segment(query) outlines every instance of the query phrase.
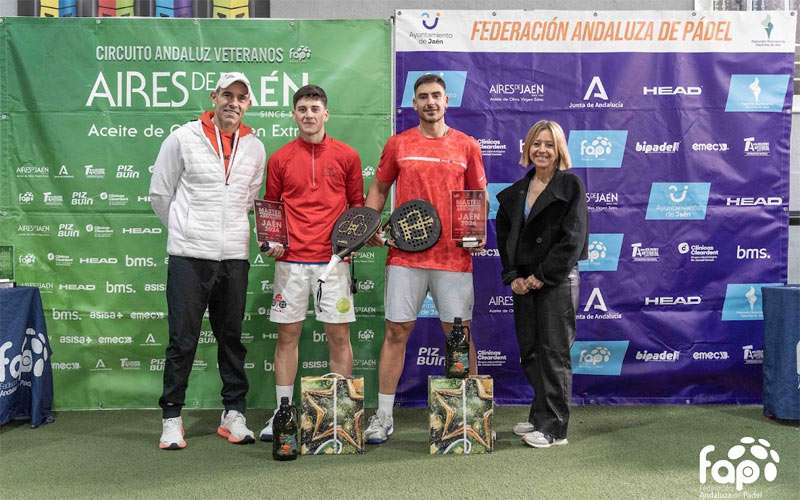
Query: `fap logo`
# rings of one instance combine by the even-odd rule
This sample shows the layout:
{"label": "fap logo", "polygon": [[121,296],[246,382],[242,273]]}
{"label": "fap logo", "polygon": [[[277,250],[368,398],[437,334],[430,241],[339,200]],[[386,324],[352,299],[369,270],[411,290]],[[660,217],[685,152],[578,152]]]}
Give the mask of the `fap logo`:
{"label": "fap logo", "polygon": [[578,374],[608,376],[616,376],[620,375],[624,358],[630,341],[575,341],[571,349],[572,374]]}
{"label": "fap logo", "polygon": [[783,108],[790,78],[789,74],[735,74],[731,76],[725,112],[781,112]]}
{"label": "fap logo", "polygon": [[646,220],[705,220],[710,188],[710,183],[652,182],[646,216]]}
{"label": "fap logo", "polygon": [[[20,384],[29,385],[31,380],[22,380],[25,373],[32,373],[32,377],[41,377],[44,373],[46,366],[46,362],[51,353],[44,334],[28,327],[18,352],[14,347],[14,342],[7,341],[0,345],[0,396],[10,395],[16,391]],[[7,376],[11,379],[6,381]]]}
{"label": "fap logo", "polygon": [[412,107],[412,101],[414,97],[414,84],[418,78],[426,74],[435,74],[441,77],[445,82],[448,99],[448,108],[460,108],[467,78],[467,71],[456,71],[432,70],[430,71],[409,71],[406,78],[401,107]]}
{"label": "fap logo", "polygon": [[579,261],[579,269],[582,271],[617,271],[624,233],[593,233],[589,235],[588,259]]}
{"label": "fap logo", "polygon": [[574,130],[569,132],[568,149],[573,161],[573,168],[621,168],[628,135],[628,130]]}
{"label": "fap logo", "polygon": [[752,284],[727,284],[726,293],[723,306],[722,315],[722,321],[753,320],[763,320],[762,303],[762,286],[783,286],[778,283],[754,283]]}
{"label": "fap logo", "polygon": [[438,24],[439,20],[441,16],[441,12],[436,12],[434,17],[431,13],[427,12],[422,12],[420,16],[422,19],[422,24],[424,28],[428,30],[432,30],[436,28]]}
{"label": "fap logo", "polygon": [[717,448],[713,445],[706,445],[699,451],[699,465],[698,478],[701,485],[709,482],[709,471],[711,480],[719,484],[734,484],[737,491],[742,491],[744,486],[752,484],[762,477],[768,482],[773,482],[776,478],[778,473],[777,464],[781,461],[778,452],[772,448],[768,440],[749,437],[742,437],[738,443],[730,448],[726,455],[728,459],[722,458],[713,462],[708,457]]}

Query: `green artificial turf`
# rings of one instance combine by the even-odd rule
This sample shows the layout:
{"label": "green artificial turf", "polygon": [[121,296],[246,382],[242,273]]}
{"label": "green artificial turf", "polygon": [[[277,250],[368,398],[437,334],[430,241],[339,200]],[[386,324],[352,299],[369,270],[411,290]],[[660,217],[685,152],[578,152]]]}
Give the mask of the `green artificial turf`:
{"label": "green artificial turf", "polygon": [[[496,451],[489,455],[453,456],[429,456],[426,409],[396,409],[394,434],[384,446],[369,446],[364,455],[302,457],[292,462],[273,462],[270,443],[234,446],[215,435],[219,411],[199,410],[183,412],[188,448],[170,452],[157,449],[161,412],[152,410],[59,412],[54,423],[35,429],[18,422],[0,428],[0,497],[5,500],[51,498],[417,498],[556,498],[561,499],[632,498],[729,498],[800,499],[800,433],[797,426],[764,419],[760,407],[722,406],[573,407],[568,446],[541,450],[529,448],[510,432],[512,425],[527,416],[527,407],[496,407],[495,424],[497,435]],[[708,457],[718,461],[744,435],[766,439],[779,454],[778,475],[773,483],[762,479],[738,492],[731,485],[699,484],[698,458],[701,447],[711,443],[718,449]],[[264,411],[249,411],[249,427],[257,433],[263,424]]]}

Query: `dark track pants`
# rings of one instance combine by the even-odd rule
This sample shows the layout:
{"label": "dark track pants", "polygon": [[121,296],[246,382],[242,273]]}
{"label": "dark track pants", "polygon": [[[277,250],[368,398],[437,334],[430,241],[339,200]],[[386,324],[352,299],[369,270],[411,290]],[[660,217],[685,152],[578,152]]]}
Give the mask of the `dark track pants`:
{"label": "dark track pants", "polygon": [[165,362],[163,392],[159,402],[164,419],[179,416],[185,400],[185,394],[200,335],[203,316],[208,307],[209,318],[218,349],[217,358],[223,386],[221,392],[222,400],[226,410],[245,411],[245,397],[249,387],[244,367],[246,349],[240,340],[245,307],[249,265],[248,260],[229,260],[219,261],[173,256],[169,256],[167,291],[169,338]]}

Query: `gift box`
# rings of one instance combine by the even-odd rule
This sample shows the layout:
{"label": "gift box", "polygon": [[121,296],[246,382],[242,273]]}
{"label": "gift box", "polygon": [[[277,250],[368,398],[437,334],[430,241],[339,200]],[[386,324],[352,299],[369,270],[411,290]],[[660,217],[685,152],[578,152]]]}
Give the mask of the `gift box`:
{"label": "gift box", "polygon": [[302,412],[300,430],[300,455],[337,454],[355,454],[364,452],[363,426],[364,410],[364,377],[348,378],[335,374],[301,377]]}
{"label": "gift box", "polygon": [[471,376],[464,379],[437,377],[429,377],[428,390],[430,438],[430,454],[468,454],[491,453],[494,447],[493,428],[493,379],[489,376]]}

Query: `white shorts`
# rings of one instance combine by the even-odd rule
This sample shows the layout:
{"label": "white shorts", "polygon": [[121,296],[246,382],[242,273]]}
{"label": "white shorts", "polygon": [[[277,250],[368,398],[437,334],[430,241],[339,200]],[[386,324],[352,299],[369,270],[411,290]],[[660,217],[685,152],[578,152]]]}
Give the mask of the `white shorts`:
{"label": "white shorts", "polygon": [[386,267],[385,294],[385,318],[393,322],[407,322],[416,320],[424,300],[429,289],[440,319],[444,322],[452,322],[456,316],[464,320],[471,320],[474,303],[473,276],[471,272],[456,272],[413,268],[391,265]]}
{"label": "white shorts", "polygon": [[278,261],[275,266],[273,300],[269,319],[275,323],[293,323],[305,320],[307,312],[309,294],[313,297],[316,319],[321,322],[337,324],[355,322],[355,317],[353,299],[350,286],[351,282],[348,263],[340,262],[331,273],[322,288],[322,299],[317,304],[318,278],[327,265],[323,264],[307,264],[284,262]]}

